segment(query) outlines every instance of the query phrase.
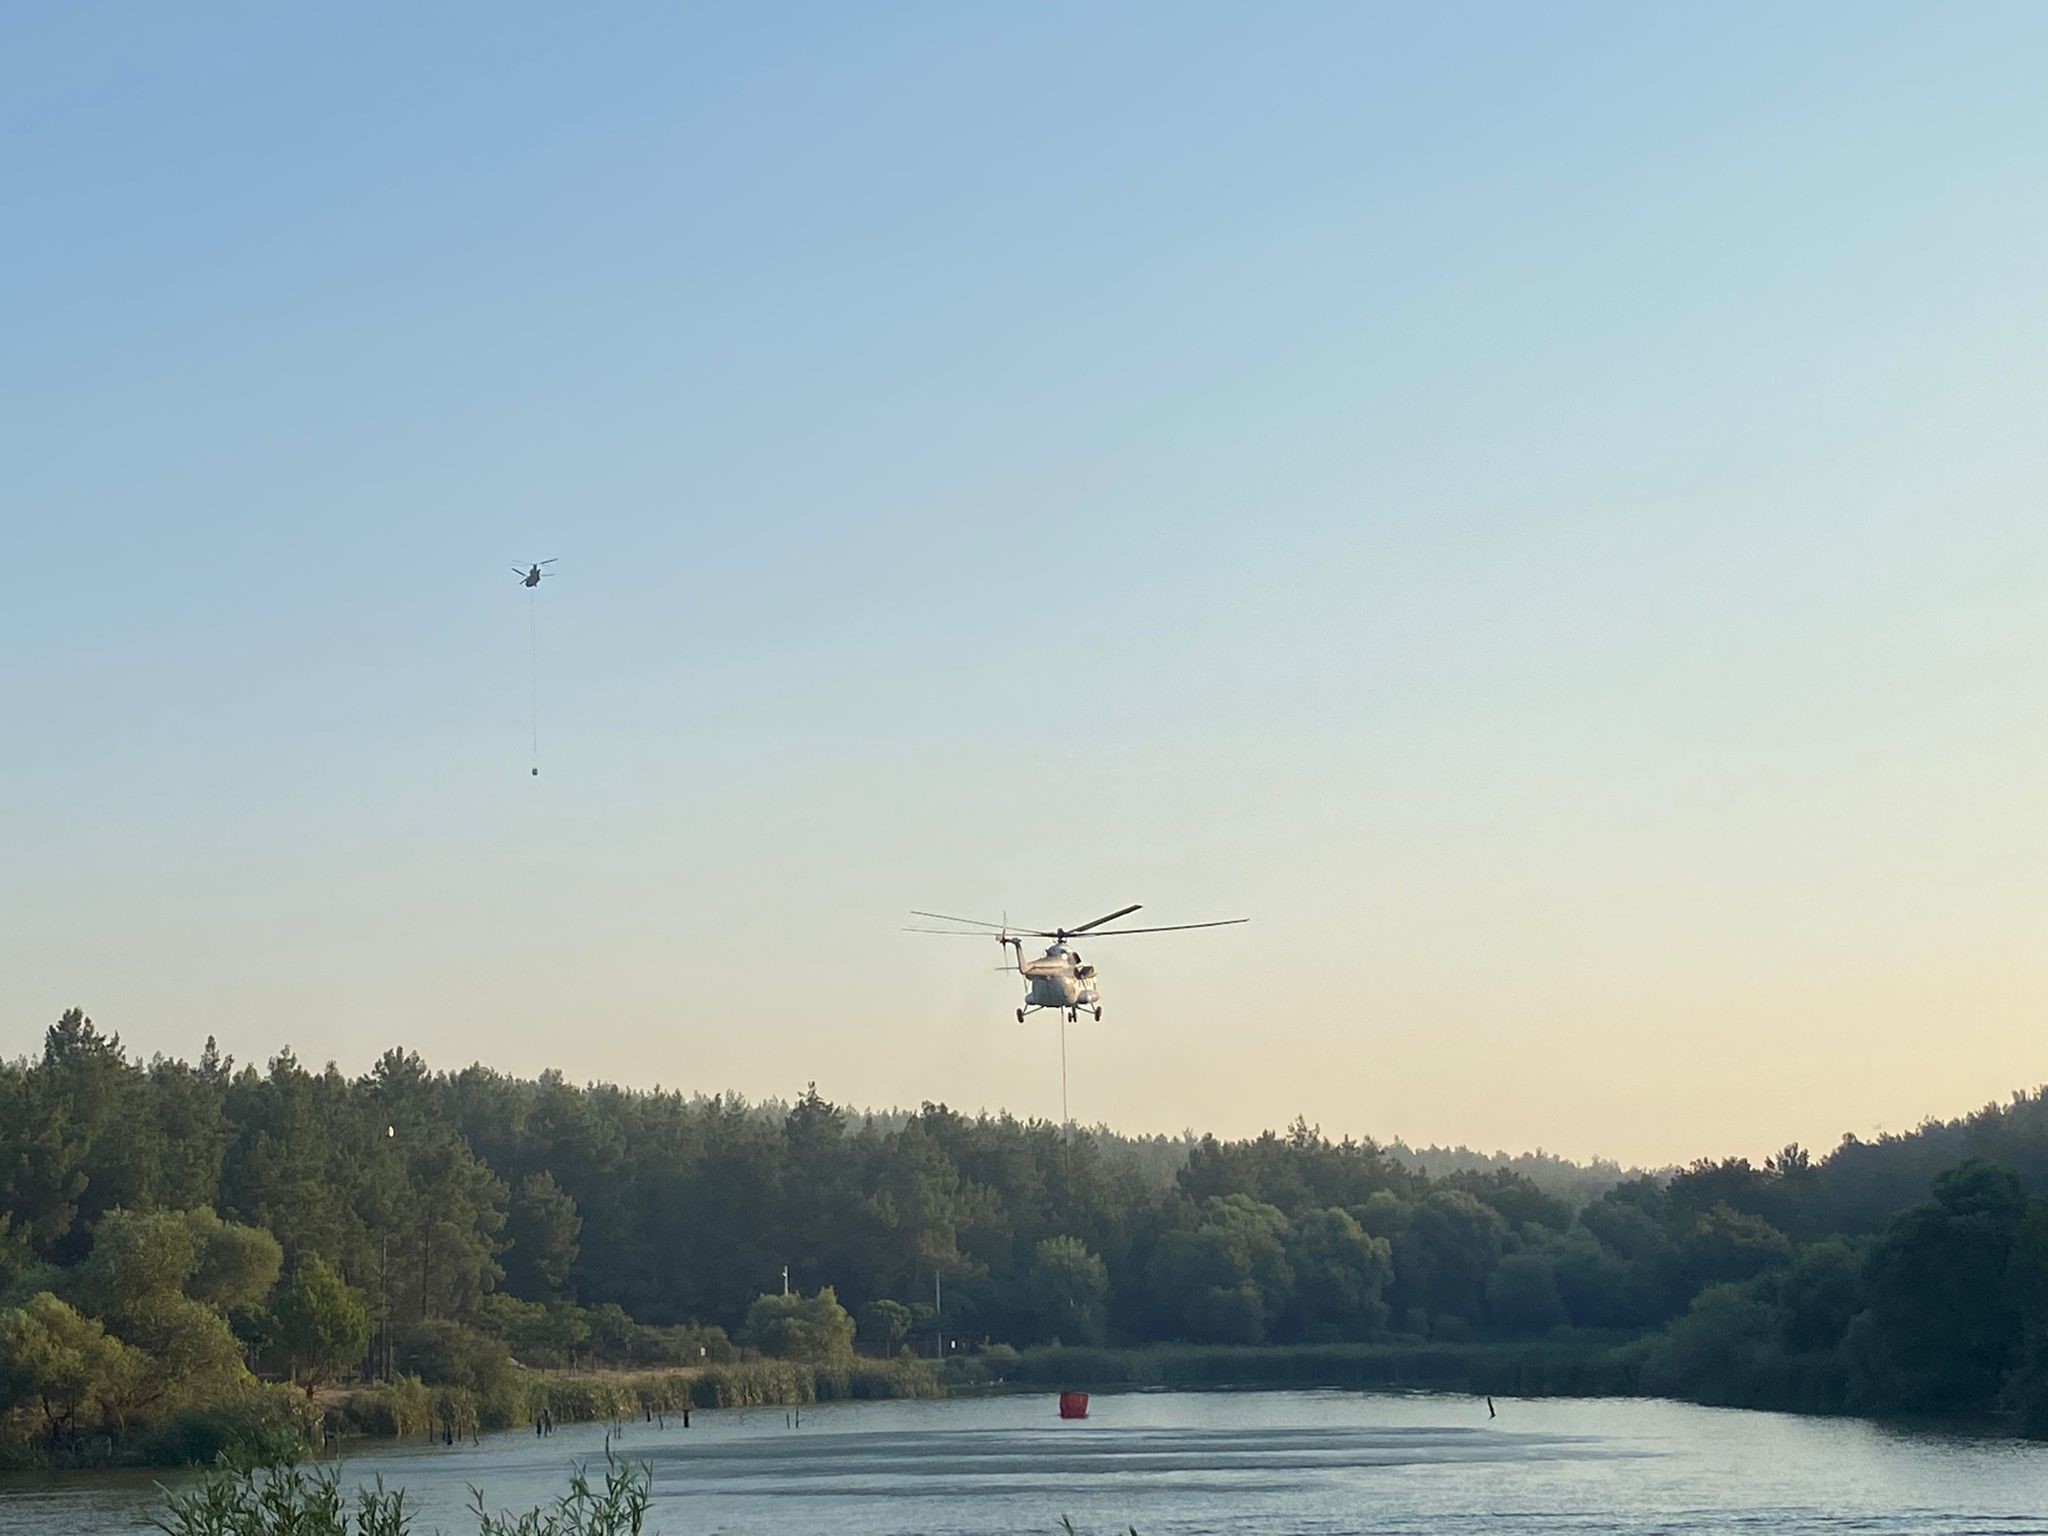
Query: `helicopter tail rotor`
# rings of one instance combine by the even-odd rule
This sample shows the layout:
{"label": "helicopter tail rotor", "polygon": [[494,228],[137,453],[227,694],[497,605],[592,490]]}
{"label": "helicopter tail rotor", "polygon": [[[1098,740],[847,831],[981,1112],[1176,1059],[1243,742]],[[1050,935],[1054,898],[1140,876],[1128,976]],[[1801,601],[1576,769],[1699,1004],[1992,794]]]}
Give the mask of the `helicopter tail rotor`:
{"label": "helicopter tail rotor", "polygon": [[[1000,969],[1007,971],[1013,969],[1021,969],[1021,940],[1010,935],[1007,928],[1007,912],[1003,916],[1002,924],[996,936],[997,942],[1005,951],[1006,963]],[[1018,953],[1015,961],[1010,960],[1009,951],[1013,946]]]}

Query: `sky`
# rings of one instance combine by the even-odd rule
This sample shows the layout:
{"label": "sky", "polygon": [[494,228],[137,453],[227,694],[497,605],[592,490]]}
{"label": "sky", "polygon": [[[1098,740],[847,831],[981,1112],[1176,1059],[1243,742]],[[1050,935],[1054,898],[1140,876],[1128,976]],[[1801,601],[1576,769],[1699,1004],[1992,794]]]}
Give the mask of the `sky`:
{"label": "sky", "polygon": [[[1911,1128],[2048,1078],[2048,92],[2048,9],[2037,5],[437,5],[16,4],[0,22],[0,1055],[25,1054],[72,1004],[142,1054],[298,1055],[361,1072],[385,1049],[637,1086],[1060,1114],[1060,1029],[1044,1015],[1019,1028],[994,946],[899,932],[916,907],[1052,927],[1137,902],[1158,923],[1249,916],[1245,927],[1097,942],[1106,1016],[1066,1031],[1071,1113],[1131,1131],[1252,1133],[1302,1117],[1330,1132],[1666,1163]],[[531,597],[511,568],[556,558]]]}

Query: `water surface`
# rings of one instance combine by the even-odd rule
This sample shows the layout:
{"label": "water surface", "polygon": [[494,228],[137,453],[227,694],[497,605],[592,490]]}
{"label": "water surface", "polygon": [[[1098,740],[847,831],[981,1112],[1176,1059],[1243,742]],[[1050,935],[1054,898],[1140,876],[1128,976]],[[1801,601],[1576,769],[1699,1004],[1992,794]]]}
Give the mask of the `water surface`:
{"label": "water surface", "polygon": [[[1201,1533],[1401,1533],[1405,1536],[1577,1533],[1940,1533],[1944,1536],[2048,1536],[2048,1445],[1640,1400],[1495,1399],[1500,1417],[1489,1421],[1484,1401],[1461,1395],[1266,1391],[1097,1395],[1087,1422],[1060,1422],[1051,1395],[811,1406],[795,1428],[782,1409],[696,1413],[691,1430],[628,1424],[617,1446],[653,1469],[652,1530],[666,1536],[826,1532],[857,1536],[989,1536],[1055,1531],[1063,1514],[1082,1532]],[[470,1536],[469,1485],[479,1486],[492,1508],[522,1509],[561,1493],[571,1465],[603,1457],[604,1429],[575,1425],[544,1439],[518,1432],[488,1436],[477,1446],[382,1445],[344,1460],[347,1479],[405,1487],[422,1535]],[[136,1531],[161,1500],[148,1475],[84,1475],[0,1480],[0,1531],[9,1536],[109,1536]]]}

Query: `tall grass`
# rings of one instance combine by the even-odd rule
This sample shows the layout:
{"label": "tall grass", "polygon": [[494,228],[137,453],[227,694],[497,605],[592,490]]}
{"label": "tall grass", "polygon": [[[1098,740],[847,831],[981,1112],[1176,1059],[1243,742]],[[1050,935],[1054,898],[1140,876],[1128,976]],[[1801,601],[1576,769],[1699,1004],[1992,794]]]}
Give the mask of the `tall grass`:
{"label": "tall grass", "polygon": [[605,1373],[571,1376],[518,1371],[481,1394],[462,1388],[429,1389],[412,1377],[351,1392],[342,1399],[337,1416],[344,1431],[371,1436],[406,1437],[450,1426],[456,1434],[529,1425],[544,1415],[558,1423],[618,1421],[678,1413],[687,1408],[724,1408],[798,1405],[822,1401],[940,1396],[942,1388],[935,1369],[927,1363],[906,1355],[885,1362],[853,1358],[822,1364],[758,1359],[658,1373]]}

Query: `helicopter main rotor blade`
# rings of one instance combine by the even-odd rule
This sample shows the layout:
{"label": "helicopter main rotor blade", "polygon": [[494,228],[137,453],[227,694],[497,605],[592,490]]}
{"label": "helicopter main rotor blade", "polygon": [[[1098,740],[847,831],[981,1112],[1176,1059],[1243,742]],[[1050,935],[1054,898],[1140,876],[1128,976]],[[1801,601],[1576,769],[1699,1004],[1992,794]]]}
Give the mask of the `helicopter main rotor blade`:
{"label": "helicopter main rotor blade", "polygon": [[[1090,934],[1091,939],[1097,939],[1101,937],[1189,930],[1241,924],[1249,922],[1249,918],[1241,918],[1208,922],[1117,930],[1100,930]],[[1081,930],[1069,930],[1077,933]]]}
{"label": "helicopter main rotor blade", "polygon": [[552,557],[552,558],[538,562],[539,565],[543,566],[557,562],[560,557]]}
{"label": "helicopter main rotor blade", "polygon": [[995,930],[1005,931],[1035,936],[1051,937],[1055,936],[1051,930],[1035,930],[1027,928],[1015,928],[1005,924],[988,923],[982,920],[966,919],[951,915],[913,910],[911,915],[958,923]]}
{"label": "helicopter main rotor blade", "polygon": [[998,928],[1003,925],[990,923],[980,920],[961,918],[953,915],[912,909],[911,915],[993,929]]}
{"label": "helicopter main rotor blade", "polygon": [[1065,934],[1076,935],[1084,933],[1141,909],[1141,904],[1133,904],[1086,924],[1064,930]]}

